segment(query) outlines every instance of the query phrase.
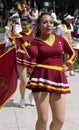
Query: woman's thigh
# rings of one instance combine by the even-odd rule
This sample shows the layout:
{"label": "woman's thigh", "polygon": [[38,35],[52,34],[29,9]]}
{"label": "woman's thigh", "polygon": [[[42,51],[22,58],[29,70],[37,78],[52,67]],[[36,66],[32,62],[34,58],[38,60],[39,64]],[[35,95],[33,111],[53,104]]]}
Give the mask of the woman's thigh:
{"label": "woman's thigh", "polygon": [[66,99],[66,95],[64,94],[51,93],[50,100],[50,104],[52,112],[52,116],[53,120],[58,120],[62,122],[63,122],[65,117],[65,113]]}
{"label": "woman's thigh", "polygon": [[33,93],[33,94],[36,104],[38,116],[39,119],[47,119],[48,117],[48,110],[49,104],[50,100],[49,102],[50,98],[50,93],[46,92],[37,92]]}
{"label": "woman's thigh", "polygon": [[19,76],[21,80],[25,80],[26,82],[27,78],[27,68],[23,66],[18,65],[17,68]]}

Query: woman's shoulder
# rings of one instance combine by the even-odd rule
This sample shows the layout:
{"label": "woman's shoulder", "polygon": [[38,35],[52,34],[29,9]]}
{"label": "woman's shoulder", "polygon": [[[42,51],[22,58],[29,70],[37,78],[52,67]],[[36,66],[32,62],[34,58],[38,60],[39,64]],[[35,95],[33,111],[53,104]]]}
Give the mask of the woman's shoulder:
{"label": "woman's shoulder", "polygon": [[40,38],[37,37],[32,40],[31,41],[30,43],[38,45],[43,42]]}
{"label": "woman's shoulder", "polygon": [[32,42],[39,42],[40,40],[40,39],[36,37],[32,40],[30,41]]}
{"label": "woman's shoulder", "polygon": [[58,34],[54,34],[55,36],[55,38],[62,38],[62,36]]}
{"label": "woman's shoulder", "polygon": [[66,39],[63,37],[63,36],[55,34],[55,40],[62,42]]}

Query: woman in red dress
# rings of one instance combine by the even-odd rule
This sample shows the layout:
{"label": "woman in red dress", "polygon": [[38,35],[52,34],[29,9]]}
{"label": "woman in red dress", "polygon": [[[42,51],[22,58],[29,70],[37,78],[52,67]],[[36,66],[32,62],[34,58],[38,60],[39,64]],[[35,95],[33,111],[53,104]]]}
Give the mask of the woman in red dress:
{"label": "woman in red dress", "polygon": [[[65,75],[64,70],[69,69],[74,62],[76,58],[76,56],[75,52],[69,43],[63,38],[61,36],[55,35],[52,34],[54,25],[52,16],[48,13],[42,13],[39,17],[37,21],[37,28],[38,30],[36,34],[37,34],[37,38],[30,42],[30,44],[22,39],[23,44],[22,45],[26,50],[31,58],[36,58],[36,66],[35,66],[27,84],[27,88],[32,90],[36,105],[36,106],[38,117],[36,124],[36,130],[46,130],[47,123],[48,117],[48,110],[50,104],[52,115],[52,119],[49,130],[59,130],[61,129],[64,122],[65,115],[66,95],[66,94],[70,93],[70,89]],[[66,63],[63,65],[62,57],[63,53],[68,53],[70,56]]]}
{"label": "woman in red dress", "polygon": [[[26,40],[28,42],[32,40],[33,38],[34,40],[35,35],[35,31],[31,29],[31,20],[28,16],[26,17],[27,16],[21,18],[21,20],[22,32],[19,33],[21,34],[16,37],[15,38],[16,45],[17,55],[17,67],[19,75],[21,81],[20,86],[20,95],[21,93],[20,107],[25,107],[25,93],[27,78],[27,67],[32,67],[32,65],[36,64],[34,63],[34,59],[33,61],[29,56],[27,52],[27,55],[24,49],[21,45],[22,43],[22,39]],[[31,102],[31,105],[34,105],[34,101],[32,99],[32,95],[30,95],[31,97],[30,96],[31,100],[30,98]]]}

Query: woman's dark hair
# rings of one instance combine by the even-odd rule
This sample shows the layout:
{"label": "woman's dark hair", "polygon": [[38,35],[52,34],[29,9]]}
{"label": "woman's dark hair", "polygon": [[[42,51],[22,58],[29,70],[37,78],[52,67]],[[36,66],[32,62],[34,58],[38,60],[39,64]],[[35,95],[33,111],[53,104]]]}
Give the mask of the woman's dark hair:
{"label": "woman's dark hair", "polygon": [[49,12],[44,12],[40,14],[37,20],[37,26],[36,31],[36,35],[38,38],[41,34],[41,32],[39,28],[38,29],[38,25],[40,24],[41,19],[44,15],[48,15],[52,17],[53,20],[53,18]]}
{"label": "woman's dark hair", "polygon": [[23,21],[28,21],[26,22],[31,23],[33,21],[29,18],[31,17],[25,16],[24,15],[21,19],[21,23]]}
{"label": "woman's dark hair", "polygon": [[53,18],[49,12],[44,12],[40,14],[37,20],[37,24],[40,24],[41,19],[44,15],[48,15],[52,17]]}

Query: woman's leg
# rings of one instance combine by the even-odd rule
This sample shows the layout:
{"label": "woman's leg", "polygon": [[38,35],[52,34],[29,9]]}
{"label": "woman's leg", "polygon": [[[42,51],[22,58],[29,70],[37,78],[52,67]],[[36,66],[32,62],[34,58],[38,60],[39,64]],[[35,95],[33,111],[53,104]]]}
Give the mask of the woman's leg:
{"label": "woman's leg", "polygon": [[18,73],[21,81],[20,84],[20,89],[21,99],[24,99],[25,90],[27,82],[27,68],[23,66],[18,65],[17,70],[18,68]]}
{"label": "woman's leg", "polygon": [[65,96],[67,95],[61,94],[51,93],[50,100],[50,104],[52,112],[52,120],[53,120],[50,125],[50,130],[61,130],[62,126],[64,122],[65,114]]}
{"label": "woman's leg", "polygon": [[36,124],[36,130],[46,130],[46,128],[48,117],[48,112],[49,102],[50,98],[49,100],[50,96],[50,93],[46,92],[35,92],[37,93],[33,93],[33,94],[35,101],[37,110],[38,118]]}

